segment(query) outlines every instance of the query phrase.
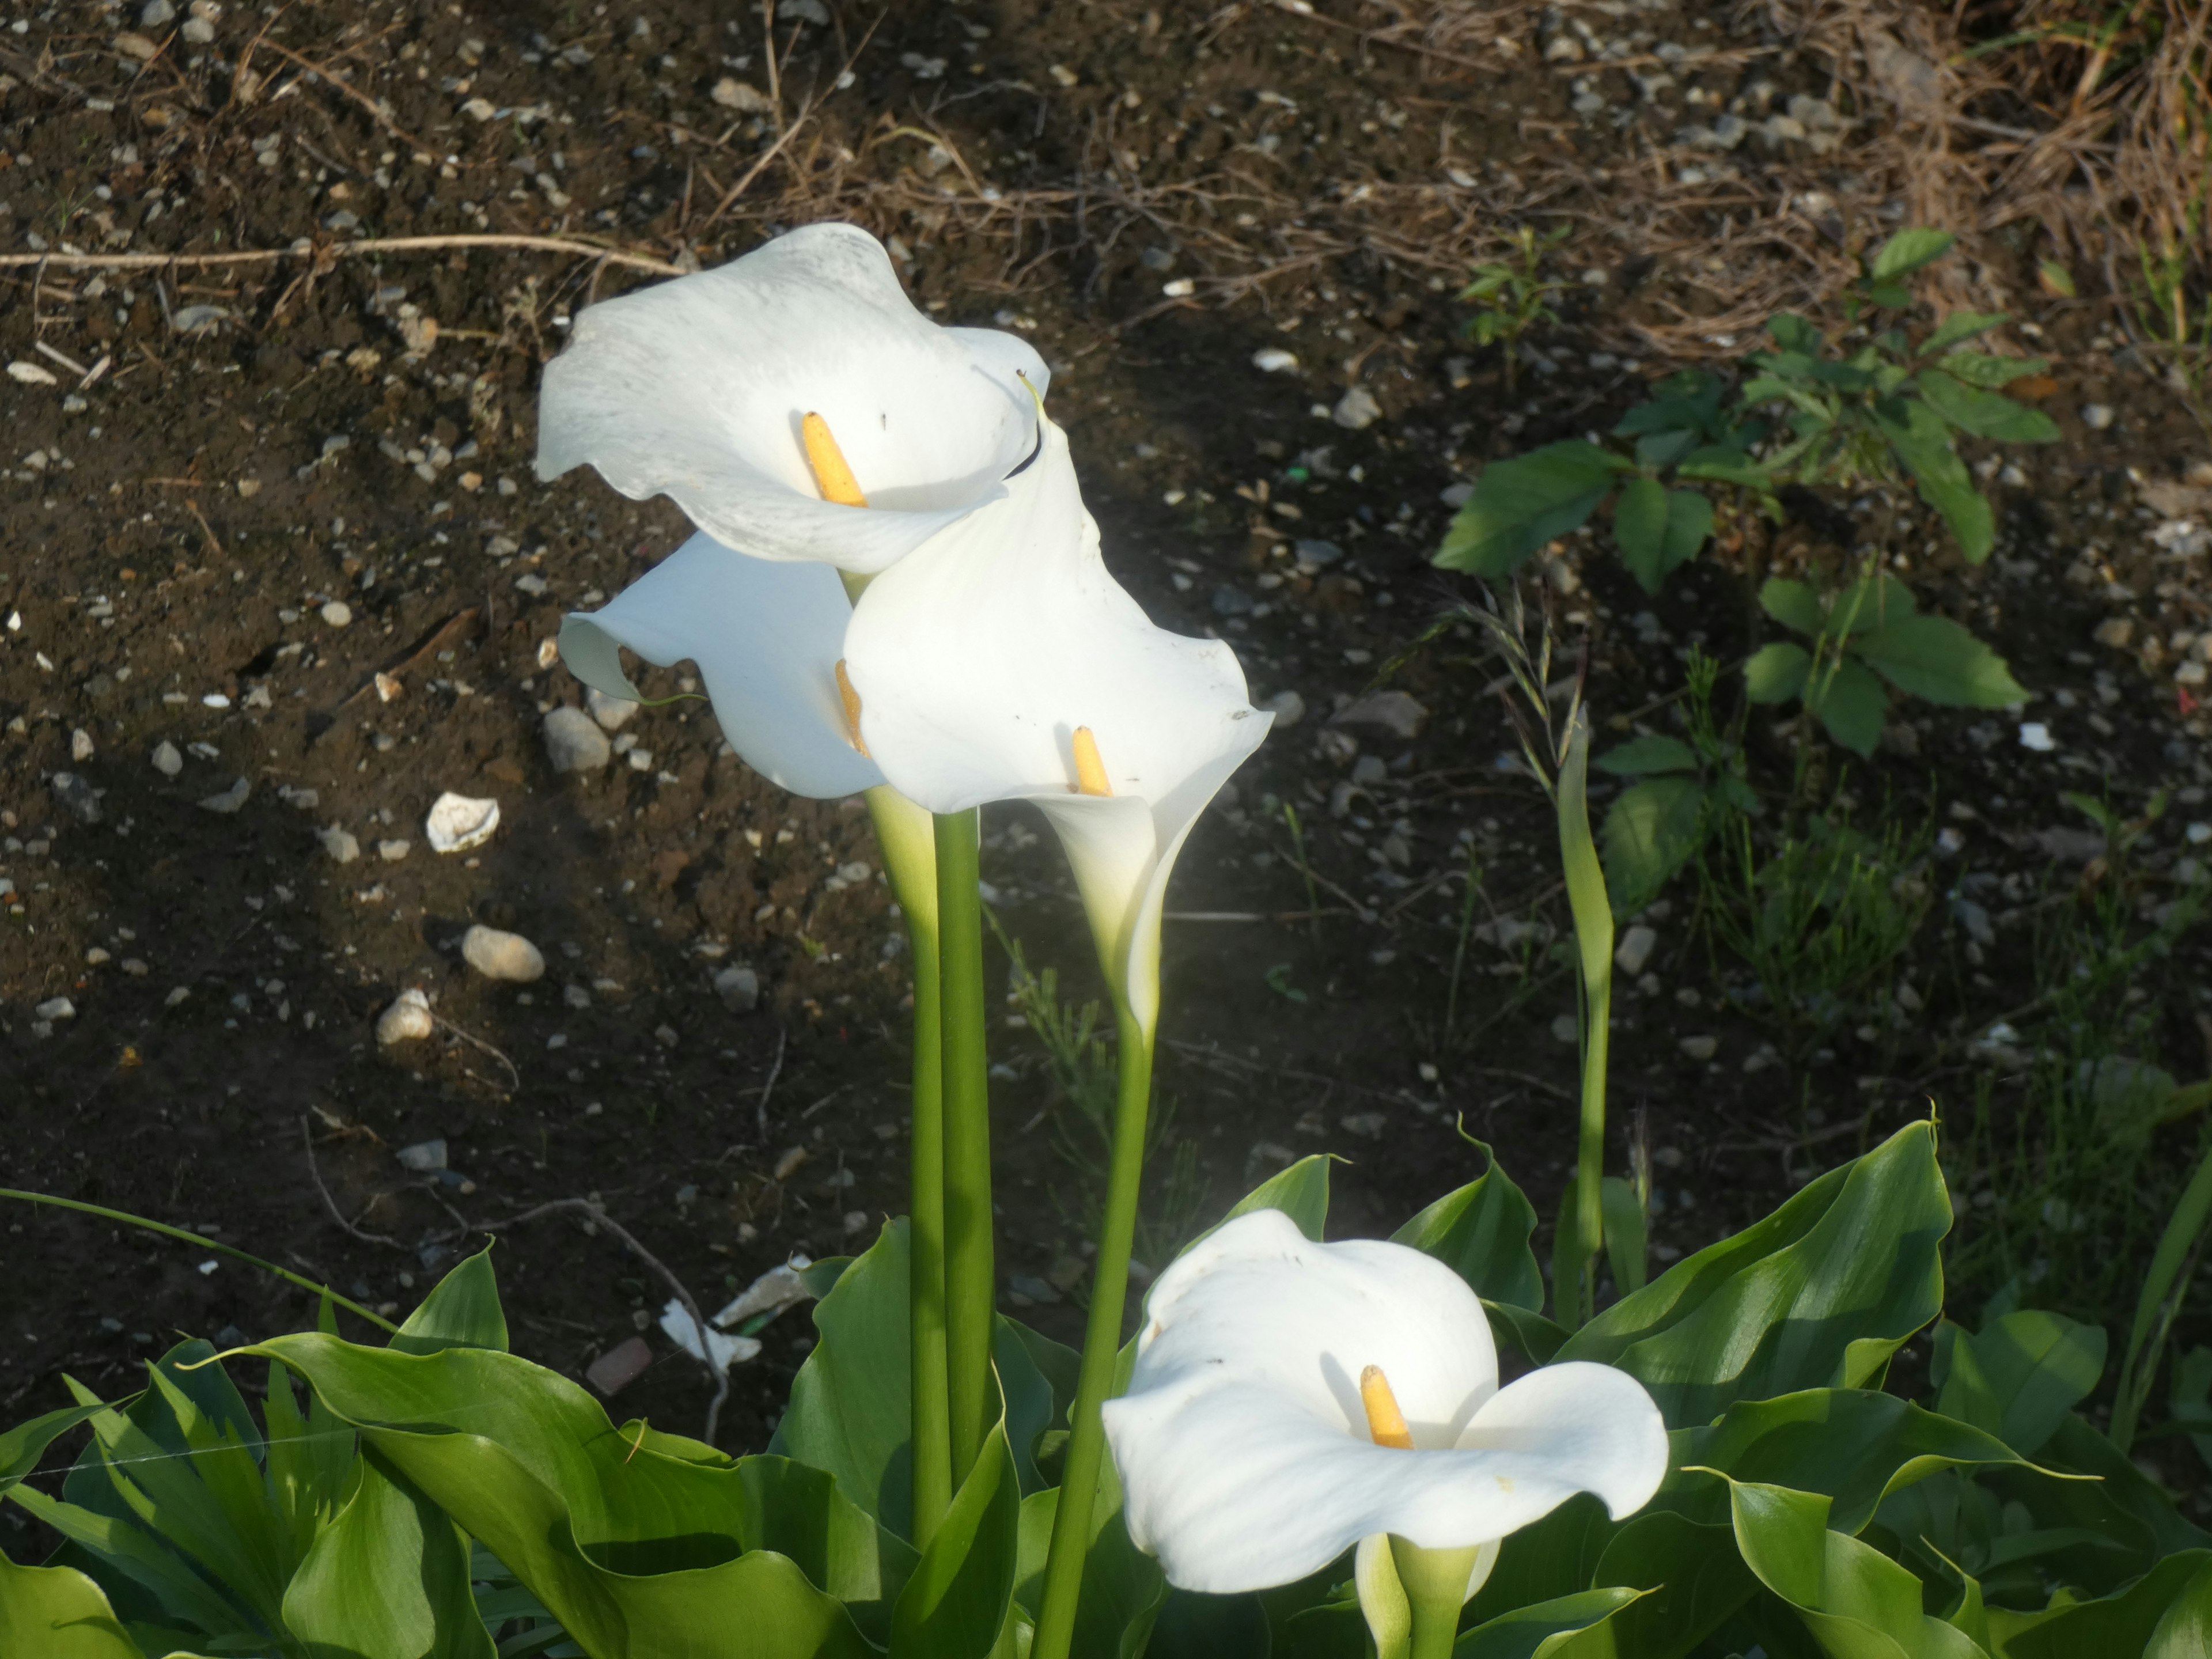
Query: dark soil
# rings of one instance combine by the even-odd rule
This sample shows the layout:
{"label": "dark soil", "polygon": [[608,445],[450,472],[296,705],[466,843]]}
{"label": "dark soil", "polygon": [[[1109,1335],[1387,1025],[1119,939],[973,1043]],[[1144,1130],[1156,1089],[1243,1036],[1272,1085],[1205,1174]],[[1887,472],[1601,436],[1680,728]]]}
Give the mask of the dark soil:
{"label": "dark soil", "polygon": [[[0,554],[0,1180],[200,1230],[390,1310],[408,1307],[456,1251],[498,1233],[518,1351],[572,1373],[647,1325],[666,1287],[605,1236],[526,1208],[591,1195],[708,1304],[794,1251],[843,1252],[902,1209],[905,961],[859,803],[794,800],[726,754],[697,705],[645,710],[602,775],[556,777],[538,723],[581,698],[545,661],[562,613],[611,596],[679,543],[685,526],[668,502],[629,503],[589,473],[537,482],[531,467],[540,363],[575,310],[648,277],[601,262],[514,249],[337,255],[357,237],[525,232],[714,264],[810,218],[844,216],[890,238],[918,298],[945,319],[1030,331],[1052,364],[1109,561],[1158,622],[1237,647],[1256,696],[1303,698],[1182,854],[1168,926],[1162,1092],[1211,1212],[1296,1155],[1334,1152],[1334,1229],[1383,1232],[1482,1165],[1455,1126],[1489,1140],[1547,1215],[1572,1155],[1572,981],[1499,921],[1561,924],[1555,839],[1469,629],[1416,653],[1390,683],[1423,706],[1417,736],[1327,723],[1443,608],[1476,597],[1428,558],[1452,510],[1439,498],[1487,459],[1603,427],[1711,307],[1697,260],[1649,258],[1591,231],[1557,257],[1601,276],[1507,398],[1497,362],[1463,343],[1461,280],[1515,223],[1630,211],[1689,88],[1712,108],[1820,88],[1812,63],[1728,17],[1599,5],[1573,14],[1642,52],[1678,40],[1717,57],[1638,104],[1623,70],[1583,72],[1612,102],[1586,120],[1532,13],[1500,11],[1443,54],[1366,39],[1350,0],[1312,14],[1133,4],[839,5],[827,27],[784,0],[779,116],[717,106],[724,76],[769,88],[757,15],[695,0],[594,6],[295,5],[274,20],[234,4],[194,44],[75,0],[0,33],[5,246],[58,257],[15,267],[0,323],[9,533]],[[2021,746],[2017,716],[1904,708],[1877,763],[1817,772],[1871,811],[1959,832],[1908,966],[1926,1012],[1899,1024],[1881,1005],[1810,1033],[1722,1000],[1741,969],[1712,957],[1680,890],[1652,916],[1658,947],[1615,1008],[1616,1162],[1639,1120],[1666,1207],[1654,1219],[1663,1260],[1762,1213],[1813,1172],[1929,1109],[1970,1111],[1989,1072],[1966,1039],[2034,994],[2032,901],[2064,846],[2037,837],[2084,825],[2063,789],[2138,809],[2159,789],[2179,793],[2142,851],[2155,885],[2205,812],[2203,717],[2174,664],[2207,620],[2202,542],[2181,554],[2148,538],[2185,518],[2188,468],[2206,453],[2104,307],[2032,297],[2033,246],[1993,242],[1980,276],[2033,316],[2055,361],[2042,401],[2069,434],[1999,501],[2002,543],[1967,570],[1911,502],[1830,505],[1940,605],[1998,644],[2056,748]],[[173,1333],[273,1333],[312,1318],[311,1298],[184,1244],[46,1208],[7,1206],[0,1414],[60,1403],[63,1371],[118,1393]],[[1589,538],[1545,566],[1556,626],[1592,641],[1589,696],[1601,724],[1647,720],[1693,642],[1732,662],[1754,642],[1749,564],[1840,566],[1817,518],[1699,562],[1649,603]],[[1079,1332],[1087,1129],[1059,1097],[1032,1032],[995,1030],[1001,1267],[1024,1316],[1073,1340]],[[1058,849],[1024,811],[988,815],[985,871],[1001,926],[1080,998],[1097,976]],[[810,1339],[801,1317],[737,1374],[721,1442],[761,1446]],[[2203,1070],[2202,934],[2145,990],[2164,1006],[2165,1062]],[[651,1332],[658,1362],[617,1408],[689,1428],[707,1396],[702,1371]],[[545,979],[490,983],[459,961],[473,921],[525,933],[544,950]],[[422,834],[446,790],[497,798],[501,824],[478,853],[441,858]],[[209,253],[320,245],[275,263],[103,272],[64,264],[70,250]],[[1737,155],[1754,203],[1765,169],[1794,179],[1846,173],[1850,149]],[[1442,1030],[1472,846],[1483,880],[1456,1030]],[[440,1034],[380,1049],[373,1027],[401,989],[433,998]],[[1763,787],[1786,792],[1791,745],[1764,714],[1752,723]],[[734,1013],[712,988],[732,964],[758,972],[762,1004]],[[1312,920],[1281,803],[1296,807],[1323,915]],[[451,1174],[412,1174],[396,1150],[442,1138]],[[826,100],[725,213],[713,208],[795,123]],[[1359,430],[1327,416],[1364,385],[1382,416]],[[1836,233],[1863,243],[1894,222],[1873,205]],[[336,863],[317,831],[342,826],[359,862]],[[1293,372],[1252,366],[1262,346],[1299,355]],[[1297,544],[1326,540],[1343,556],[1301,566]]]}

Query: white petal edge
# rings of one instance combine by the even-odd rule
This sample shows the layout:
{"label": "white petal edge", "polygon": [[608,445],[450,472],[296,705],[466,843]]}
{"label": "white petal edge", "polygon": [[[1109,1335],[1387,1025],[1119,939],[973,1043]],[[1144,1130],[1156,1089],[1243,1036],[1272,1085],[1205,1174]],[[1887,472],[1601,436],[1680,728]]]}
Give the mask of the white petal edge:
{"label": "white petal edge", "polygon": [[[1665,1427],[1647,1393],[1625,1372],[1581,1362],[1547,1367],[1496,1393],[1474,1363],[1439,1351],[1467,1315],[1429,1269],[1445,1275],[1468,1302],[1474,1293],[1438,1262],[1402,1247],[1367,1241],[1316,1246],[1275,1212],[1261,1212],[1229,1224],[1172,1267],[1154,1289],[1129,1393],[1104,1407],[1133,1539],[1159,1558],[1171,1583],[1218,1595],[1268,1588],[1314,1572],[1371,1534],[1395,1534],[1425,1547],[1458,1547],[1496,1540],[1544,1516],[1577,1491],[1595,1491],[1617,1518],[1647,1503],[1667,1469]],[[1357,1372],[1367,1364],[1382,1364],[1423,1449],[1407,1452],[1371,1444],[1357,1403]],[[1486,1351],[1489,1332],[1475,1301]]]}
{"label": "white petal edge", "polygon": [[600,611],[566,617],[560,635],[561,658],[579,679],[611,696],[641,702],[643,696],[622,672],[618,646],[664,667],[687,658],[696,663],[723,733],[749,765],[781,787],[803,796],[838,799],[883,783],[881,770],[848,743],[835,673],[852,608],[836,572],[826,566],[750,559],[703,534],[696,535]]}
{"label": "white petal edge", "polygon": [[[732,263],[593,306],[576,317],[571,345],[545,370],[537,468],[546,479],[586,463],[633,500],[667,493],[704,531],[758,557],[830,562],[861,574],[884,569],[933,533],[1004,493],[1001,481],[1034,447],[1036,404],[1024,379],[1042,396],[1049,375],[1035,350],[1015,336],[939,327],[913,308],[879,243],[855,226],[827,223],[798,228]],[[799,424],[809,410],[823,415],[871,503],[866,511],[822,501],[805,459]]]}

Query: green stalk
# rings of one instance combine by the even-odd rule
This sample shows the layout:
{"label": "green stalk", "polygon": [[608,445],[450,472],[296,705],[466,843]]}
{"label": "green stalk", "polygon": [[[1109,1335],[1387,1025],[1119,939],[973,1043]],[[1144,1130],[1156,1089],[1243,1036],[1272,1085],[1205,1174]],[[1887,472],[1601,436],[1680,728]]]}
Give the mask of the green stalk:
{"label": "green stalk", "polygon": [[1125,1006],[1119,1011],[1119,1087],[1109,1184],[1075,1404],[1050,1542],[1044,1591],[1030,1659],[1066,1659],[1074,1627],[1104,1445],[1102,1408],[1115,1381],[1141,1184],[1153,1057],[1152,1036]]}
{"label": "green stalk", "polygon": [[1581,973],[1583,1028],[1580,1117],[1574,1207],[1576,1274],[1574,1318],[1565,1319],[1570,1286],[1555,1273],[1555,1303],[1565,1323],[1586,1323],[1595,1312],[1595,1261],[1603,1239],[1602,1190],[1613,931],[1611,903],[1589,820],[1587,777],[1590,738],[1586,713],[1577,710],[1559,778],[1557,805],[1565,885],[1576,934]]}
{"label": "green stalk", "polygon": [[886,785],[866,792],[889,880],[903,912],[911,947],[914,990],[910,1220],[911,1422],[915,1544],[926,1548],[950,1507],[952,1489],[947,1365],[945,1260],[945,1127],[943,1108],[940,949],[933,831],[930,814]]}
{"label": "green stalk", "polygon": [[995,1293],[979,866],[978,813],[972,810],[934,817],[941,979],[945,1314],[951,1489],[957,1491],[974,1465],[987,1434]]}
{"label": "green stalk", "polygon": [[1412,1612],[1412,1634],[1407,1659],[1450,1659],[1456,1641],[1460,1615],[1468,1598],[1468,1586],[1482,1549],[1479,1545],[1455,1549],[1423,1549],[1395,1534],[1389,1539],[1392,1558]]}

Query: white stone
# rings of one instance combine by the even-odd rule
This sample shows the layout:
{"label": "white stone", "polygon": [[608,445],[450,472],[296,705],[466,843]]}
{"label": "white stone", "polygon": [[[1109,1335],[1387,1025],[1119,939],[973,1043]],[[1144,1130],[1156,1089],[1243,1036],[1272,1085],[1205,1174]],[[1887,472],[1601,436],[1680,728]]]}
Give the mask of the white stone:
{"label": "white stone", "polygon": [[550,711],[544,718],[542,729],[548,756],[556,771],[564,773],[597,771],[605,767],[611,757],[611,746],[605,733],[585,710],[564,704]]}
{"label": "white stone", "polygon": [[1252,355],[1251,362],[1254,367],[1266,373],[1279,373],[1297,370],[1300,362],[1294,353],[1280,347],[1261,347]]}
{"label": "white stone", "polygon": [[139,15],[139,25],[142,28],[157,29],[167,26],[175,18],[175,8],[172,0],[149,0]]}
{"label": "white stone", "polygon": [[1691,1036],[1681,1039],[1679,1046],[1682,1054],[1692,1060],[1703,1062],[1711,1060],[1717,1050],[1717,1040],[1710,1035]]}
{"label": "white stone", "polygon": [[1363,386],[1355,386],[1346,392],[1330,412],[1330,419],[1340,427],[1353,430],[1363,429],[1382,416],[1382,408],[1372,394]]}
{"label": "white stone", "polygon": [[242,776],[236,779],[228,789],[200,799],[198,805],[204,809],[221,814],[234,814],[241,809],[250,797],[252,787],[250,780]]}
{"label": "white stone", "polygon": [[196,16],[186,21],[181,27],[180,34],[185,41],[191,45],[206,46],[213,41],[215,32],[212,23],[205,18]]}
{"label": "white stone", "polygon": [[610,696],[595,688],[586,693],[586,709],[603,730],[611,732],[620,730],[638,711],[640,706],[636,702]]}
{"label": "white stone", "polygon": [[1283,731],[1297,726],[1305,717],[1307,708],[1304,699],[1297,690],[1285,689],[1262,701],[1257,707],[1274,716],[1273,731]]}
{"label": "white stone", "polygon": [[1656,945],[1657,936],[1655,929],[1639,923],[1625,930],[1614,955],[1615,965],[1624,973],[1632,977],[1641,975]]}
{"label": "white stone", "polygon": [[319,614],[324,623],[335,629],[343,629],[349,625],[354,617],[349,605],[342,600],[331,599],[320,607]]}
{"label": "white stone", "polygon": [[733,965],[721,969],[713,977],[714,988],[732,1012],[742,1014],[754,1012],[759,1002],[760,987],[757,973],[750,967]]}
{"label": "white stone", "polygon": [[80,727],[73,731],[71,739],[71,757],[73,762],[81,763],[91,760],[95,751],[94,742],[88,732]]}
{"label": "white stone", "polygon": [[380,859],[386,862],[395,863],[404,860],[411,850],[411,842],[404,839],[386,839],[379,842],[377,849]]}
{"label": "white stone", "polygon": [[434,851],[442,854],[468,850],[489,842],[500,823],[500,806],[495,799],[467,798],[451,792],[442,793],[432,807],[426,820],[426,835]]}
{"label": "white stone", "polygon": [[362,855],[358,840],[353,834],[333,823],[316,832],[322,848],[333,860],[343,865],[356,861]]}
{"label": "white stone", "polygon": [[2057,747],[2046,724],[2040,722],[2022,722],[2018,730],[2019,743],[2025,748],[2035,752],[2051,752]]}
{"label": "white stone", "polygon": [[477,924],[471,927],[463,937],[461,950],[464,959],[476,971],[489,979],[520,983],[534,982],[544,975],[544,958],[537,946],[522,936]]}
{"label": "white stone", "polygon": [[2100,404],[2092,404],[2083,407],[2081,412],[2084,423],[2093,430],[2102,431],[2111,428],[2115,420],[2115,412],[2111,406]]}
{"label": "white stone", "polygon": [[763,92],[736,76],[723,76],[713,88],[710,95],[715,105],[744,114],[769,114],[774,112],[775,106]]}
{"label": "white stone", "polygon": [[404,991],[378,1019],[374,1036],[380,1046],[389,1046],[403,1042],[427,1038],[434,1033],[434,1023],[425,994],[416,988]]}
{"label": "white stone", "polygon": [[51,1021],[74,1018],[76,1012],[73,1003],[64,995],[40,1002],[33,1010],[34,1017],[40,1020]]}
{"label": "white stone", "polygon": [[164,738],[152,752],[151,762],[155,768],[165,775],[173,778],[178,775],[183,769],[183,757],[173,743]]}

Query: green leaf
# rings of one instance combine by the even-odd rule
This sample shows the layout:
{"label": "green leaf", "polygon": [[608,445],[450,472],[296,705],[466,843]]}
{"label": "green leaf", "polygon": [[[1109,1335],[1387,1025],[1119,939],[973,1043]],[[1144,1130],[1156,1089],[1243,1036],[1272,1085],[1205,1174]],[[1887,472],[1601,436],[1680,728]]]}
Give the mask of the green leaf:
{"label": "green leaf", "polygon": [[141,1649],[130,1638],[100,1587],[84,1574],[70,1568],[19,1565],[0,1553],[0,1653],[38,1659],[143,1659]]}
{"label": "green leaf", "polygon": [[2178,1296],[2185,1296],[2199,1240],[2212,1216],[2212,1152],[2202,1158],[2163,1230],[2139,1294],[2127,1341],[2112,1421],[2112,1440],[2123,1452],[2131,1445],[2136,1424],[2175,1313]]}
{"label": "green leaf", "polygon": [[1494,1334],[1501,1336],[1534,1365],[1548,1364],[1568,1334],[1565,1328],[1547,1318],[1537,1310],[1486,1299],[1483,1304]]}
{"label": "green leaf", "polygon": [[1662,734],[1640,733],[1594,760],[1593,764],[1600,770],[1616,775],[1632,776],[1696,770],[1699,761],[1696,751],[1691,745],[1676,738]]}
{"label": "green leaf", "polygon": [[1590,1587],[1601,1559],[1618,1530],[1607,1518],[1603,1504],[1591,1494],[1577,1494],[1538,1521],[1504,1539],[1493,1570],[1468,1606],[1462,1623],[1479,1626],[1521,1607],[1564,1598]]}
{"label": "green leaf", "polygon": [[2061,434],[2056,424],[2045,414],[1996,392],[1970,386],[1938,368],[1929,368],[1919,373],[1918,384],[1922,397],[1946,422],[1970,434],[2002,442],[2043,443],[2057,441]]}
{"label": "green leaf", "polygon": [[1498,1165],[1489,1145],[1473,1140],[1489,1164],[1484,1175],[1426,1206],[1392,1234],[1392,1242],[1423,1251],[1452,1267],[1481,1297],[1531,1311],[1540,1310],[1544,1291],[1540,1265],[1530,1243],[1538,1218],[1524,1194]]}
{"label": "green leaf", "polygon": [[[1124,1522],[1120,1486],[1110,1458],[1102,1467],[1070,1653],[1072,1659],[1135,1659],[1149,1651],[1147,1645],[1170,1592],[1157,1560],[1135,1548]],[[1032,1618],[1041,1604],[1051,1534],[1060,1494],[1056,1487],[1024,1498],[1020,1516],[1021,1541],[1015,1594]]]}
{"label": "green leaf", "polygon": [[287,1628],[304,1643],[308,1659],[494,1659],[495,1646],[478,1616],[471,1591],[468,1547],[451,1520],[399,1474],[372,1455],[363,1461],[356,1492],[320,1535],[285,1591],[283,1611]]}
{"label": "green leaf", "polygon": [[847,1498],[901,1538],[911,1536],[910,1279],[908,1223],[901,1218],[886,1224],[875,1243],[848,1267],[813,1311],[818,1340],[793,1382],[788,1406],[771,1439],[769,1451],[830,1472]]}
{"label": "green leaf", "polygon": [[1998,1607],[1988,1610],[1991,1632],[2004,1659],[2087,1659],[2087,1656],[2141,1656],[2160,1659],[2197,1659],[2206,1650],[2168,1647],[2162,1654],[2151,1645],[2173,1610],[2184,1607],[2184,1622],[2201,1617],[2212,1567],[2212,1552],[2190,1550],[2165,1558],[2122,1590],[2094,1601],[2056,1604],[2042,1612],[2026,1613]]}
{"label": "green leaf", "polygon": [[1695,854],[1704,838],[1705,791],[1698,779],[1675,775],[1645,779],[1623,792],[1608,810],[1603,828],[1603,866],[1613,908],[1617,915],[1632,915],[1649,905],[1676,872]]}
{"label": "green leaf", "polygon": [[1825,610],[1816,592],[1806,584],[1785,578],[1771,577],[1761,585],[1759,596],[1759,605],[1768,616],[1795,631],[1810,637],[1820,635],[1825,625]]}
{"label": "green leaf", "polygon": [[0,1433],[0,1494],[33,1471],[52,1442],[107,1408],[104,1403],[94,1401],[52,1411],[16,1425]]}
{"label": "green leaf", "polygon": [[1924,228],[1910,228],[1895,234],[1868,262],[1867,275],[1877,282],[1887,282],[1927,265],[1948,252],[1958,240],[1952,233]]}
{"label": "green leaf", "polygon": [[[1269,1659],[1271,1648],[1269,1621],[1259,1599],[1252,1595],[1213,1595],[1176,1590],[1168,1595],[1158,1615],[1149,1645],[1144,1650],[1145,1659]],[[1355,1634],[1346,1659],[1358,1659],[1366,1644],[1366,1631],[1355,1609],[1349,1626]],[[1308,1659],[1308,1649],[1293,1648],[1299,1659]]]}
{"label": "green leaf", "polygon": [[1615,508],[1613,529],[1625,564],[1648,592],[1656,592],[1663,574],[1668,512],[1667,490],[1656,478],[1638,476],[1624,486]]}
{"label": "green leaf", "polygon": [[1476,481],[1474,492],[1453,520],[1433,562],[1488,579],[1505,575],[1546,544],[1584,524],[1612,487],[1617,471],[1628,464],[1587,442],[1570,440],[1487,466]]}
{"label": "green leaf", "polygon": [[1832,637],[1854,640],[1861,635],[1891,626],[1917,614],[1917,604],[1908,586],[1885,573],[1877,573],[1872,576],[1854,580],[1836,595],[1828,606],[1824,628]]}
{"label": "green leaf", "polygon": [[1002,1419],[992,1431],[896,1603],[892,1618],[891,1648],[904,1659],[985,1659],[994,1652],[1010,1612],[1018,1559],[1021,1500]]}
{"label": "green leaf", "polygon": [[1936,366],[1950,377],[1970,386],[1996,392],[2017,380],[2043,373],[2050,367],[2047,358],[2006,356],[1959,349],[1944,356]]}
{"label": "green leaf", "polygon": [[1812,665],[1812,655],[1802,647],[1790,641],[1777,641],[1764,646],[1744,664],[1747,694],[1753,702],[1761,704],[1779,703],[1802,695]]}
{"label": "green leaf", "polygon": [[1632,1185],[1622,1177],[1603,1176],[1601,1188],[1605,1248],[1618,1291],[1625,1295],[1643,1289],[1647,1280],[1647,1219],[1643,1204]]}
{"label": "green leaf", "polygon": [[[845,1604],[862,1633],[880,1645],[889,1643],[890,1611],[920,1559],[909,1544],[885,1529],[847,1498],[827,1472],[771,1455],[744,1458],[737,1465],[741,1489],[741,1535],[747,1549],[772,1551],[791,1559],[810,1582]],[[623,1430],[624,1438],[635,1439],[633,1430]]]}
{"label": "green leaf", "polygon": [[1726,426],[1720,407],[1725,387],[1718,377],[1705,370],[1681,370],[1660,384],[1654,396],[1630,409],[1613,430],[1613,435],[1622,438],[1681,433],[1716,439]]}
{"label": "green leaf", "polygon": [[456,1345],[508,1352],[508,1334],[490,1260],[491,1248],[488,1248],[465,1259],[446,1274],[391,1339],[390,1346],[402,1352],[427,1355]]}
{"label": "green leaf", "polygon": [[1943,352],[1996,328],[2008,320],[2008,313],[1983,313],[1962,310],[1950,314],[1927,337],[1919,348],[1919,355],[1930,356]]}
{"label": "green leaf", "polygon": [[1644,1595],[1642,1591],[1616,1587],[1586,1589],[1561,1598],[1514,1609],[1461,1634],[1452,1650],[1455,1659],[1610,1659],[1616,1649],[1605,1627]]}
{"label": "green leaf", "polygon": [[1784,352],[1808,359],[1817,358],[1826,347],[1825,337],[1811,321],[1798,315],[1784,313],[1772,317],[1766,325],[1766,331]]}
{"label": "green leaf", "polygon": [[1328,1205],[1328,1154],[1308,1155],[1267,1180],[1235,1206],[1202,1238],[1230,1220],[1260,1209],[1278,1209],[1289,1215],[1310,1240],[1321,1241]]}
{"label": "green leaf", "polygon": [[1958,1334],[1953,1341],[1949,1367],[1938,1397],[1937,1411],[1993,1435],[2024,1455],[2033,1455],[2076,1406],[2094,1390],[2105,1366],[2107,1340],[2104,1329],[2044,1310],[2020,1310],[1994,1320],[1978,1334]]}
{"label": "green leaf", "polygon": [[1590,1577],[1597,1585],[1629,1587],[1650,1592],[1644,1599],[1614,1616],[1619,1653],[1653,1659],[1690,1653],[1755,1591],[1758,1583],[1741,1560],[1725,1512],[1717,1524],[1696,1522],[1683,1515],[1652,1507],[1613,1528]]}
{"label": "green leaf", "polygon": [[1850,650],[1902,691],[1945,707],[2004,708],[2027,702],[2028,694],[2011,675],[2006,661],[1960,624],[1940,617],[1918,614],[1852,637]]}
{"label": "green leaf", "polygon": [[1855,659],[1847,657],[1808,688],[1806,702],[1834,741],[1863,757],[1871,757],[1887,720],[1887,699],[1880,681]]}
{"label": "green leaf", "polygon": [[1986,500],[1978,492],[1941,419],[1925,401],[1905,403],[1903,420],[1877,410],[1874,421],[1913,478],[1923,500],[1944,518],[1970,562],[1982,562],[1995,544],[1994,514]]}
{"label": "green leaf", "polygon": [[2046,289],[2057,296],[2073,298],[2076,294],[2076,286],[2069,272],[2065,266],[2055,260],[2045,258],[2039,262],[2039,275]]}
{"label": "green leaf", "polygon": [[1706,1423],[1733,1403],[1815,1387],[1858,1387],[1881,1372],[1893,1351],[1942,1310],[1940,1243],[1952,1224],[1951,1206],[1935,1156],[1932,1126],[1915,1122],[1863,1157],[1816,1179],[1761,1222],[1676,1264],[1643,1291],[1624,1297],[1571,1336],[1557,1357],[1616,1364],[1645,1383],[1672,1427]]}

